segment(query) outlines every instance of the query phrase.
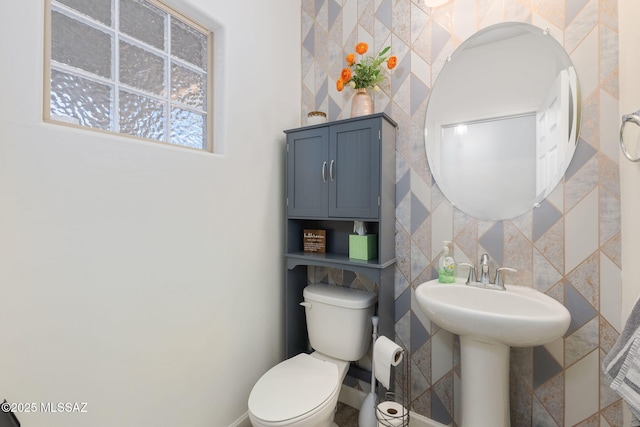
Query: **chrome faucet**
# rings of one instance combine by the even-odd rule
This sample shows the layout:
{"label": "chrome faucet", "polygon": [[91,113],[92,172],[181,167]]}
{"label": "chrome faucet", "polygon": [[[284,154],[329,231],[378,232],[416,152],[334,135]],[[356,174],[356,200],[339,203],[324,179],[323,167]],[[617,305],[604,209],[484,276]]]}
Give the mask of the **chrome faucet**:
{"label": "chrome faucet", "polygon": [[481,255],[480,260],[479,268],[480,272],[479,282],[485,284],[490,284],[489,271],[489,264],[488,266],[489,257],[487,253]]}
{"label": "chrome faucet", "polygon": [[489,262],[489,257],[486,253],[481,255],[478,269],[480,272],[480,276],[478,280],[476,269],[472,264],[464,262],[458,263],[458,265],[469,267],[469,274],[465,285],[489,289],[502,290],[506,290],[504,283],[503,272],[507,271],[512,272],[517,272],[517,270],[509,267],[501,267],[496,270],[495,278],[493,282],[490,281]]}

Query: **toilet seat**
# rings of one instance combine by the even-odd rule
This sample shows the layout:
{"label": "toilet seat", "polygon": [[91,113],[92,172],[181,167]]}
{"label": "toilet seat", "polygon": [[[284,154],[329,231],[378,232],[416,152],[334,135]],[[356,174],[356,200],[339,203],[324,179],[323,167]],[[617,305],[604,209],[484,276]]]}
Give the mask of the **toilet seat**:
{"label": "toilet seat", "polygon": [[249,412],[255,417],[267,423],[279,423],[312,414],[336,393],[340,386],[340,381],[338,367],[333,363],[316,358],[306,353],[303,353],[284,361],[272,368],[260,378],[252,390],[248,402]]}

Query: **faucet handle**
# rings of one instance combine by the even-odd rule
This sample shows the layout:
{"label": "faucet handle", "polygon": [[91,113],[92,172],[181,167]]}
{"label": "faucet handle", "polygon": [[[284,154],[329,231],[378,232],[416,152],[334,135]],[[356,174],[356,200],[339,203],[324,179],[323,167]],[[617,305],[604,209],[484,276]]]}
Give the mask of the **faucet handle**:
{"label": "faucet handle", "polygon": [[496,270],[496,273],[494,283],[498,287],[504,290],[504,286],[503,271],[516,272],[517,272],[517,269],[506,267],[501,267]]}
{"label": "faucet handle", "polygon": [[460,262],[456,264],[459,266],[465,266],[469,267],[469,272],[466,284],[472,283],[477,281],[476,276],[476,270],[475,266],[469,263],[464,262]]}

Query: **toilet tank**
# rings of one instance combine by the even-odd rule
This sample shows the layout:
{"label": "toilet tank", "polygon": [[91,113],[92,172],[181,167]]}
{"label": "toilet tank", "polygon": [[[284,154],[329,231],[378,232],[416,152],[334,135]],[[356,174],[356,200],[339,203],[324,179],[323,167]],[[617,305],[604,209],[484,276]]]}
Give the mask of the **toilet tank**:
{"label": "toilet tank", "polygon": [[371,341],[372,326],[371,319],[377,299],[377,294],[371,292],[334,285],[320,284],[312,284],[304,288],[303,293],[308,334],[311,346],[315,350],[328,356],[347,361],[356,361],[363,357],[366,352]]}

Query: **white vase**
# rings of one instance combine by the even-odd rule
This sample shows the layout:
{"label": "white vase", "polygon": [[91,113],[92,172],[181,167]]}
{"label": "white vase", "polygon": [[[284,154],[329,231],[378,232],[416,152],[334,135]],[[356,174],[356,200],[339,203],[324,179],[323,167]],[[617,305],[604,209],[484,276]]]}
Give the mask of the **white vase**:
{"label": "white vase", "polygon": [[366,88],[357,88],[352,100],[351,117],[355,117],[367,115],[372,114],[374,110],[373,100],[368,93]]}

